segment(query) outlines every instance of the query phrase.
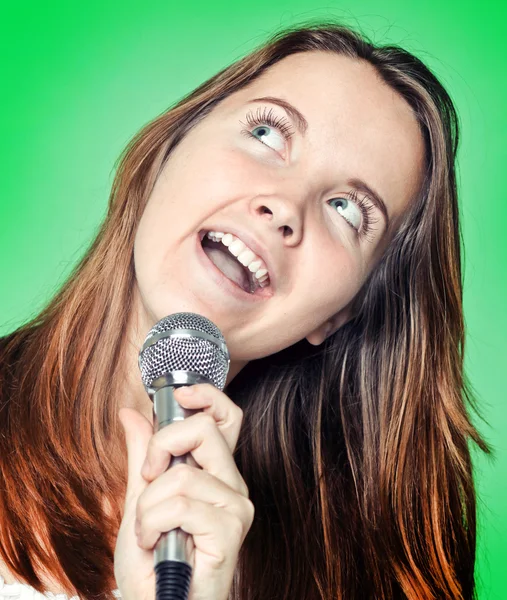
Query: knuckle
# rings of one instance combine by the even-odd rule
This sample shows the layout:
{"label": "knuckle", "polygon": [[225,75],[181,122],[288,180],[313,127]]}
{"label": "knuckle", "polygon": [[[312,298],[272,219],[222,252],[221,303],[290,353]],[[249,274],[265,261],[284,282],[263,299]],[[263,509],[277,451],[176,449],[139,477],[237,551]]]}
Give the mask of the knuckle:
{"label": "knuckle", "polygon": [[201,415],[202,425],[204,429],[208,430],[213,429],[216,427],[216,423],[214,418],[211,414],[203,412],[200,412],[202,413],[198,413]]}
{"label": "knuckle", "polygon": [[242,480],[240,485],[241,489],[240,494],[247,499],[249,499],[249,490],[244,480]]}
{"label": "knuckle", "polygon": [[240,517],[234,516],[231,520],[230,530],[233,535],[238,539],[242,539],[244,535],[245,531],[245,525],[243,521]]}
{"label": "knuckle", "polygon": [[243,420],[244,411],[238,406],[236,405],[234,405],[235,407],[234,411],[235,415],[235,419],[241,424]]}
{"label": "knuckle", "polygon": [[185,463],[180,463],[171,468],[172,473],[175,480],[177,489],[182,490],[187,486],[190,481],[192,481],[195,476],[195,473],[193,468]]}
{"label": "knuckle", "polygon": [[250,524],[253,522],[255,514],[255,507],[253,503],[249,498],[245,498],[245,507],[246,505],[245,511],[247,515]]}
{"label": "knuckle", "polygon": [[231,533],[242,539],[243,537],[250,528],[254,519],[255,511],[253,503],[247,498],[241,497],[231,508],[232,519]]}
{"label": "knuckle", "polygon": [[213,562],[215,568],[219,569],[224,567],[227,561],[228,556],[228,552],[225,550],[221,549],[217,549],[214,553]]}
{"label": "knuckle", "polygon": [[157,528],[158,522],[156,517],[153,513],[148,512],[144,516],[140,521],[141,528],[141,532],[146,535],[147,532]]}
{"label": "knuckle", "polygon": [[171,499],[171,507],[175,514],[178,515],[188,512],[190,508],[190,504],[188,499],[184,496],[178,495]]}
{"label": "knuckle", "polygon": [[159,454],[160,450],[163,450],[162,440],[159,434],[164,430],[159,430],[161,431],[157,432],[150,438],[147,449],[147,456],[151,458],[155,454]]}
{"label": "knuckle", "polygon": [[146,505],[146,500],[144,494],[141,494],[136,504],[136,516],[137,520],[141,521],[146,511],[147,506]]}

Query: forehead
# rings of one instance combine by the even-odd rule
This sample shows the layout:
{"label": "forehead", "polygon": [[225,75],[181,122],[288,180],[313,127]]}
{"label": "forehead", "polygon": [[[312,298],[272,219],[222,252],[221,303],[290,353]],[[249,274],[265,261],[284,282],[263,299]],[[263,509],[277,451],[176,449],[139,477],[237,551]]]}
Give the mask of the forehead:
{"label": "forehead", "polygon": [[333,171],[334,176],[346,179],[356,177],[362,179],[384,198],[390,215],[394,217],[400,214],[417,192],[421,183],[424,160],[424,145],[418,122],[409,104],[394,90],[382,81],[374,67],[365,61],[327,52],[316,51],[300,53],[286,57],[266,70],[259,78],[227,99],[234,106],[241,105],[258,96],[277,96],[292,103],[307,118],[308,126],[305,141],[315,167]]}

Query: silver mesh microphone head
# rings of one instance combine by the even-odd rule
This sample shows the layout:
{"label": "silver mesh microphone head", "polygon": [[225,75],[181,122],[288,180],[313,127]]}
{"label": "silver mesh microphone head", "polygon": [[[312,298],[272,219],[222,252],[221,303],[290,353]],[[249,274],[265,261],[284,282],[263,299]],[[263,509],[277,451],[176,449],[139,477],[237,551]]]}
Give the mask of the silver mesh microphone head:
{"label": "silver mesh microphone head", "polygon": [[165,317],[155,324],[149,332],[139,354],[139,366],[143,383],[149,394],[166,385],[200,383],[209,382],[220,390],[224,389],[229,368],[230,358],[225,339],[218,327],[207,318],[195,313],[181,312]]}

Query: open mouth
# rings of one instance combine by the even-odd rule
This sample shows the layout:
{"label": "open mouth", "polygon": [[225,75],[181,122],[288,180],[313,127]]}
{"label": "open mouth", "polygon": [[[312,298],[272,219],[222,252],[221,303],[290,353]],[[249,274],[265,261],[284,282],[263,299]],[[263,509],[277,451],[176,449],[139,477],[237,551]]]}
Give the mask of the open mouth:
{"label": "open mouth", "polygon": [[206,236],[207,231],[201,231],[198,236],[198,241],[202,255],[206,257],[208,266],[215,275],[219,273],[220,279],[226,281],[230,290],[232,285],[235,292],[239,289],[243,295],[252,299],[266,298],[274,295],[268,280],[263,288],[250,270],[240,263],[228,250],[222,243],[213,241]]}

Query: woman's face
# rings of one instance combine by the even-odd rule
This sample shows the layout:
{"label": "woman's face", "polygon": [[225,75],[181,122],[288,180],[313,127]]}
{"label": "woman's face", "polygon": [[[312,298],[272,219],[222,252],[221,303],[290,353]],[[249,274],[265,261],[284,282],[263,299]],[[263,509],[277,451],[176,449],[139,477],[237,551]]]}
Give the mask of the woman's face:
{"label": "woman's face", "polygon": [[[137,284],[137,313],[145,334],[154,323],[168,314],[185,311],[198,313],[211,319],[224,334],[231,356],[230,380],[248,361],[270,355],[305,338],[312,344],[319,344],[350,317],[348,307],[384,251],[392,235],[392,226],[413,200],[422,182],[424,147],[420,129],[409,105],[381,80],[369,63],[325,52],[307,52],[289,56],[274,65],[247,87],[229,96],[187,134],[171,154],[156,183],[138,227],[134,253]],[[219,285],[199,258],[198,233],[203,230],[244,232],[257,241],[270,265],[270,296],[255,302],[229,293],[227,286]],[[388,232],[386,217],[364,189],[357,189],[357,199],[352,196],[358,179],[382,197],[391,227]],[[274,101],[256,99],[268,97],[288,102],[304,116],[307,131],[299,131],[296,119]],[[265,121],[268,114],[279,124],[276,128]],[[251,121],[261,114],[259,124]],[[285,140],[284,130],[293,134]]]}

